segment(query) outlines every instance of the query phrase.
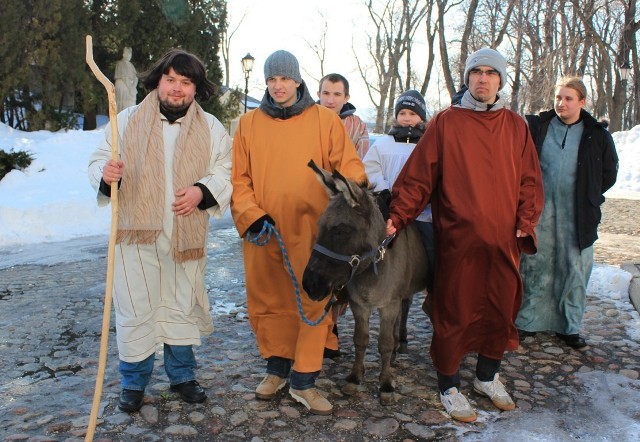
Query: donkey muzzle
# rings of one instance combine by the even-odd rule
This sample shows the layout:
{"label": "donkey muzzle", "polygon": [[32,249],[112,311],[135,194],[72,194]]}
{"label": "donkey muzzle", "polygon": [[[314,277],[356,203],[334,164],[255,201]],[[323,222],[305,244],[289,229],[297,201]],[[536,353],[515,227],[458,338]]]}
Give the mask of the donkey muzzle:
{"label": "donkey muzzle", "polygon": [[309,298],[315,301],[320,301],[326,298],[332,293],[333,289],[329,281],[322,277],[320,273],[313,270],[310,265],[307,265],[303,274],[302,285]]}

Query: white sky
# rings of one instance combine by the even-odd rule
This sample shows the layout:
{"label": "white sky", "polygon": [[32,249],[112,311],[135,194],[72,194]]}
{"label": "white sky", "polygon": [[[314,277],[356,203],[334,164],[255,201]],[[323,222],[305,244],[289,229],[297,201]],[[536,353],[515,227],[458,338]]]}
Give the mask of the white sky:
{"label": "white sky", "polygon": [[[0,268],[29,263],[51,264],[83,259],[82,248],[87,245],[105,246],[108,241],[111,212],[110,207],[98,209],[96,203],[96,194],[88,183],[87,166],[89,157],[104,136],[104,128],[93,131],[71,131],[54,133],[43,131],[29,133],[14,130],[0,123],[0,150],[28,150],[36,158],[28,169],[23,171],[13,170],[0,183]],[[589,440],[616,441],[638,440],[640,424],[637,420],[640,397],[640,382],[612,373],[593,372],[576,374],[584,381],[594,401],[595,410],[590,404],[577,405],[576,416],[582,416],[568,424],[566,416],[548,411],[526,413],[511,419],[501,419],[483,414],[479,417],[486,422],[486,428],[477,435],[478,440],[505,440],[504,435],[509,434],[513,440],[559,441],[574,440],[575,434],[588,435]],[[622,311],[630,311],[633,318],[625,322],[626,331],[636,342],[640,340],[640,317],[630,306],[628,298],[630,274],[614,266],[596,265],[589,283],[589,292],[596,296],[607,298]],[[613,134],[620,159],[620,170],[617,183],[607,196],[640,199],[640,125],[631,130]],[[474,440],[474,434],[467,433],[464,440]],[[545,434],[540,433],[541,423],[545,428]]]}
{"label": "white sky", "polygon": [[249,80],[249,95],[258,99],[262,99],[265,89],[263,65],[267,57],[277,50],[284,49],[295,55],[299,62],[302,76],[312,95],[315,99],[320,75],[320,64],[318,58],[306,42],[315,45],[319,43],[325,20],[319,15],[324,13],[328,25],[324,74],[336,72],[345,76],[350,83],[351,102],[361,111],[373,107],[367,95],[365,84],[357,70],[352,49],[352,36],[356,47],[361,48],[359,54],[366,56],[364,26],[368,18],[366,8],[362,0],[281,0],[277,1],[245,0],[233,0],[228,2],[230,29],[236,27],[246,10],[246,16],[231,40],[230,51],[230,87],[237,87],[244,91],[245,82],[240,60],[249,52],[255,59],[254,67]]}

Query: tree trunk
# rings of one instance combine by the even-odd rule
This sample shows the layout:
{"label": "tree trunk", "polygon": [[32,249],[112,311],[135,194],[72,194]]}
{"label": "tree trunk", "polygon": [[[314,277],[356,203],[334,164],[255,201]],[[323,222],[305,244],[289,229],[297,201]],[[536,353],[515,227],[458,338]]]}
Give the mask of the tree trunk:
{"label": "tree trunk", "polygon": [[97,127],[97,117],[95,109],[90,111],[86,111],[84,114],[83,125],[83,130],[86,131],[91,130],[95,130]]}

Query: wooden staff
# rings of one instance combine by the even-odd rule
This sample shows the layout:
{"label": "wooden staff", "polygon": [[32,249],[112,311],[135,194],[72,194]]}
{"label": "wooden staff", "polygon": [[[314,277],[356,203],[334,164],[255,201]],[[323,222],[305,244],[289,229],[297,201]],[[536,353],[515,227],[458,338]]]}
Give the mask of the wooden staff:
{"label": "wooden staff", "polygon": [[[118,183],[115,181],[110,184],[111,188],[111,195],[112,217],[108,252],[105,296],[98,369],[90,418],[85,440],[89,442],[93,440],[102,392],[107,355],[107,349],[112,299],[115,246],[118,224]],[[115,96],[115,87],[105,75],[100,71],[93,58],[92,36],[86,35],[86,62],[95,76],[104,86],[107,91],[109,107],[109,118],[112,136],[112,159],[117,161],[119,157],[119,151],[118,147],[119,139],[117,124],[117,110]]]}

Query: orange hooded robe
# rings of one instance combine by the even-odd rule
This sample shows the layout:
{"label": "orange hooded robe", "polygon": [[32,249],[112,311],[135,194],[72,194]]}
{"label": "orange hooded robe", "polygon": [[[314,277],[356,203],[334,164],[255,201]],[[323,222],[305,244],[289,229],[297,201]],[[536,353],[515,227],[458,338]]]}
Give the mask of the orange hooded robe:
{"label": "orange hooded robe", "polygon": [[[362,163],[339,117],[329,109],[313,104],[297,115],[284,119],[273,118],[260,109],[242,115],[234,137],[232,176],[233,191],[231,205],[233,218],[240,236],[244,237],[252,223],[266,214],[272,217],[281,236],[298,282],[304,313],[313,322],[321,316],[327,301],[312,302],[302,288],[302,276],[317,237],[318,228],[317,223],[328,202],[328,196],[314,173],[306,164],[311,160],[328,171],[339,170],[345,177],[358,181],[365,181],[366,175]],[[265,358],[277,356],[294,360],[293,370],[303,373],[321,371],[325,341],[333,324],[329,314],[318,326],[309,326],[302,321],[297,306],[294,285],[286,267],[278,241],[273,236],[266,246],[259,246],[244,240],[243,246],[249,319],[256,336],[260,353]]]}

